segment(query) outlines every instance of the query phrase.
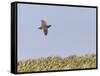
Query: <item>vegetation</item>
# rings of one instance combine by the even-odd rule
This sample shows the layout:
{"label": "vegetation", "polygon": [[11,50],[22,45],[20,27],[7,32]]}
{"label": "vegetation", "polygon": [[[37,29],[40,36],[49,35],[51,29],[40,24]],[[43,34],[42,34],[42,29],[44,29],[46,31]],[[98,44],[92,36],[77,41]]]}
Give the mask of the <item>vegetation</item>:
{"label": "vegetation", "polygon": [[56,70],[60,70],[75,69],[90,68],[96,68],[96,55],[94,54],[90,55],[78,56],[75,56],[75,55],[62,58],[58,56],[53,56],[45,58],[33,59],[29,59],[25,61],[19,61],[17,65],[17,71],[20,72],[30,72],[35,71],[33,72],[38,71],[45,71]]}

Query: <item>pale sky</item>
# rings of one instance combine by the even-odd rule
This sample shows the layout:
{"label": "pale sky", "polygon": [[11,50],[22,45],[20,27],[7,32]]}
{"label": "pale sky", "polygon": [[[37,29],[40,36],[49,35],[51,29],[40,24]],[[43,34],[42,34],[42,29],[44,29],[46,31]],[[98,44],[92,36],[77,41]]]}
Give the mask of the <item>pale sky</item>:
{"label": "pale sky", "polygon": [[[82,55],[96,53],[96,8],[91,8],[75,7],[59,6],[41,5],[23,4],[18,4],[18,60],[25,60],[31,58],[36,58],[52,56],[59,56],[63,57],[73,55]],[[44,33],[40,30],[37,28],[40,27],[40,20],[43,19],[49,24],[47,25],[53,25],[49,28],[48,33],[47,37],[46,35],[45,37]]]}

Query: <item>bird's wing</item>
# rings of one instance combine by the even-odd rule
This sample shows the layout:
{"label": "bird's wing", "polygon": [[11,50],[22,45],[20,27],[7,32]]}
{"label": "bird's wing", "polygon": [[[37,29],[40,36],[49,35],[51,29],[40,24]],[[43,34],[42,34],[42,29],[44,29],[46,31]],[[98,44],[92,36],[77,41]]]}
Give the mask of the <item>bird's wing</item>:
{"label": "bird's wing", "polygon": [[42,27],[48,26],[47,25],[47,24],[45,20],[42,20],[41,23]]}
{"label": "bird's wing", "polygon": [[48,33],[48,30],[46,29],[44,30],[43,30],[45,35],[49,34]]}
{"label": "bird's wing", "polygon": [[50,25],[47,26],[48,28],[52,26]]}
{"label": "bird's wing", "polygon": [[37,28],[41,30],[42,28],[43,27],[39,27]]}

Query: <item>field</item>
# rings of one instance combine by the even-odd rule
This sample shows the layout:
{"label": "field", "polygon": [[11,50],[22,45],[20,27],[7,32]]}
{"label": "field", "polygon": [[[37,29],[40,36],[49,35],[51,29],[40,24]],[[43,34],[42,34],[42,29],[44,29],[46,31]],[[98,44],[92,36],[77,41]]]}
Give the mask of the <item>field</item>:
{"label": "field", "polygon": [[29,59],[25,61],[18,61],[17,66],[17,71],[20,72],[30,72],[35,71],[33,72],[38,71],[44,71],[57,70],[61,70],[74,69],[89,68],[96,68],[96,55],[94,54],[90,55],[78,56],[75,56],[75,55],[62,58],[58,56],[53,56],[45,58],[42,58],[42,57],[38,59]]}

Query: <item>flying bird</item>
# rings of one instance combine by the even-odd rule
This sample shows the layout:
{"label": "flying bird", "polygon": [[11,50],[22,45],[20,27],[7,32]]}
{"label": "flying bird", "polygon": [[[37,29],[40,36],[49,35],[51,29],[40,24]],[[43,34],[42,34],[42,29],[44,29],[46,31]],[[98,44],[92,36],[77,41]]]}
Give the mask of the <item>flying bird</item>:
{"label": "flying bird", "polygon": [[43,31],[45,36],[48,34],[48,28],[52,26],[51,25],[47,25],[46,21],[42,19],[41,22],[41,27],[37,28]]}

